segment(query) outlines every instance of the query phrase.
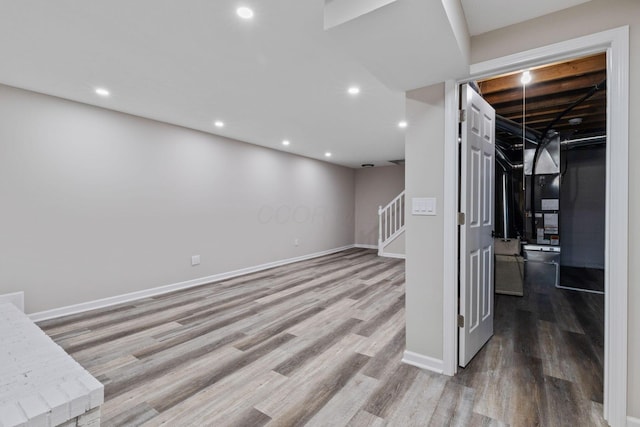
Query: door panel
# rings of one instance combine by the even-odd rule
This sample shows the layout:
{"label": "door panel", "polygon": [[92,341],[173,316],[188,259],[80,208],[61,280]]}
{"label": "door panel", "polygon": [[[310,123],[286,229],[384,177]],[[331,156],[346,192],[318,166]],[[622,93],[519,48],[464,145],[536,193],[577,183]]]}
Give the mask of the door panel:
{"label": "door panel", "polygon": [[494,170],[495,152],[494,139],[495,131],[494,126],[495,114],[493,108],[472,89],[467,84],[462,87],[462,107],[467,113],[467,120],[462,122],[461,171],[461,186],[460,209],[465,215],[467,219],[460,230],[460,301],[459,314],[464,317],[464,325],[460,327],[459,340],[459,364],[464,367],[488,340],[493,334],[494,275],[494,258],[492,233],[494,220]]}

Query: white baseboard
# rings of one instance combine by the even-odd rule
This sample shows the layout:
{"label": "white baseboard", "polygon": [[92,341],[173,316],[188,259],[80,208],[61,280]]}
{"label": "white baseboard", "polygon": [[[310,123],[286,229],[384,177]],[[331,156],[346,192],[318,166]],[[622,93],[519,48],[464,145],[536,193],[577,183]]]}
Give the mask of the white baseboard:
{"label": "white baseboard", "polygon": [[355,244],[354,246],[355,248],[372,249],[378,249],[378,247],[377,245],[359,244]]}
{"label": "white baseboard", "polygon": [[627,416],[627,427],[640,427],[640,418],[630,417],[632,416]]}
{"label": "white baseboard", "polygon": [[30,314],[28,317],[35,322],[46,320],[119,304],[163,294],[223,280],[293,263],[327,255],[353,248],[356,245],[349,245],[341,247],[301,256],[267,263],[255,266],[176,283],[115,296],[34,313]]}
{"label": "white baseboard", "polygon": [[404,254],[387,253],[383,252],[380,256],[392,258],[405,259],[406,259],[406,255]]}
{"label": "white baseboard", "polygon": [[[406,255],[404,254],[388,253],[383,252],[380,256],[392,258],[395,258],[406,259]],[[354,247],[359,248],[367,249],[371,249],[378,250],[378,245],[359,244],[355,244]]]}
{"label": "white baseboard", "polygon": [[603,264],[594,264],[586,263],[588,264],[582,263],[578,263],[569,262],[565,263],[561,263],[561,266],[564,267],[584,268],[595,269],[604,270],[605,268]]}
{"label": "white baseboard", "polygon": [[24,292],[20,291],[12,293],[0,295],[0,302],[6,302],[11,303],[17,307],[20,311],[24,312]]}
{"label": "white baseboard", "polygon": [[444,364],[443,360],[433,358],[413,352],[405,350],[403,357],[402,362],[419,368],[435,372],[439,374],[443,374],[444,370]]}

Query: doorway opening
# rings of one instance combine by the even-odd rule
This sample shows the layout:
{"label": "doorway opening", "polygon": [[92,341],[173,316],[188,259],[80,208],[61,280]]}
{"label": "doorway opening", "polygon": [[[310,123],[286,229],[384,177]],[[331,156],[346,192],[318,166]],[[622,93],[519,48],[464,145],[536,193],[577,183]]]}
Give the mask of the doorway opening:
{"label": "doorway opening", "polygon": [[485,77],[524,69],[542,64],[603,52],[607,52],[607,130],[606,161],[607,166],[606,189],[605,260],[605,339],[604,362],[604,417],[611,425],[623,425],[627,422],[626,413],[627,408],[628,288],[628,229],[629,225],[628,206],[629,176],[628,163],[629,141],[629,27],[625,26],[477,63],[471,65],[469,79],[445,82],[445,136],[444,227],[445,244],[444,259],[444,308],[443,315],[444,329],[443,372],[449,375],[455,375],[457,371],[458,337],[458,234],[458,116],[458,84]]}
{"label": "doorway opening", "polygon": [[[542,252],[529,250],[530,269],[549,274],[557,287],[604,294],[604,276],[606,180],[606,53],[600,53],[563,62],[534,67],[525,71],[479,80],[477,86],[480,93],[496,111],[496,235],[504,240],[515,238],[548,248],[557,248],[558,252]],[[538,153],[535,174],[531,169],[538,141],[546,138],[545,145]],[[546,268],[535,263],[537,259],[550,260]],[[522,83],[526,75],[530,81]]]}
{"label": "doorway opening", "polygon": [[[476,397],[476,403],[486,415],[508,423],[540,425],[606,425],[603,415],[604,335],[604,295],[606,151],[606,53],[601,53],[468,82],[459,89],[463,98],[470,85],[494,110],[494,137],[484,139],[494,142],[494,196],[486,199],[493,203],[494,269],[481,267],[479,277],[495,275],[495,294],[494,315],[493,336],[470,362],[466,361],[465,340],[460,338],[460,370],[455,380],[468,386],[485,389],[510,390],[510,399],[500,399],[492,393],[483,393]],[[461,225],[461,286],[465,281],[465,238],[471,230]],[[462,123],[461,168],[465,168],[465,124]],[[465,198],[466,171],[461,170],[461,201]],[[461,287],[461,305],[467,299]]]}

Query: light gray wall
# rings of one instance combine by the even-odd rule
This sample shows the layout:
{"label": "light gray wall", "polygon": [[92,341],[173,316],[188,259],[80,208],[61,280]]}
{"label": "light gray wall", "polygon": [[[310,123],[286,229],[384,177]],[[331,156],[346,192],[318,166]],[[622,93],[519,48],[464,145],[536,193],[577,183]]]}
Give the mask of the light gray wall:
{"label": "light gray wall", "polygon": [[[0,290],[0,294],[25,290],[27,313],[31,313],[179,282],[354,244],[354,170],[212,135],[0,85]],[[191,267],[191,255],[201,254],[201,265]]]}
{"label": "light gray wall", "polygon": [[390,254],[391,255],[406,255],[406,232],[399,235],[395,239],[384,248],[384,254],[386,255]]}
{"label": "light gray wall", "polygon": [[405,170],[404,166],[396,165],[390,166],[358,169],[355,173],[355,244],[378,246],[378,206],[385,206],[404,190]]}
{"label": "light gray wall", "polygon": [[604,268],[606,180],[606,148],[603,146],[595,148],[570,150],[563,152],[563,163],[565,158],[567,167],[561,181],[560,204],[560,239],[562,251],[561,256],[561,264],[575,267]]}
{"label": "light gray wall", "polygon": [[581,5],[523,23],[472,38],[472,62],[482,61],[622,26],[629,25],[630,31],[630,91],[629,162],[631,166],[629,170],[629,268],[628,301],[629,306],[628,333],[628,414],[640,418],[640,311],[633,308],[640,306],[640,261],[640,223],[635,219],[640,217],[640,192],[636,191],[640,184],[640,168],[635,167],[640,161],[640,119],[640,81],[635,77],[640,75],[640,0],[593,0]]}
{"label": "light gray wall", "polygon": [[406,107],[407,120],[412,124],[407,129],[405,139],[405,151],[406,195],[407,211],[410,212],[411,200],[415,197],[435,197],[437,201],[437,216],[413,216],[409,213],[406,218],[406,336],[407,350],[436,359],[443,359],[443,269],[444,225],[442,211],[444,180],[444,83],[407,92]]}

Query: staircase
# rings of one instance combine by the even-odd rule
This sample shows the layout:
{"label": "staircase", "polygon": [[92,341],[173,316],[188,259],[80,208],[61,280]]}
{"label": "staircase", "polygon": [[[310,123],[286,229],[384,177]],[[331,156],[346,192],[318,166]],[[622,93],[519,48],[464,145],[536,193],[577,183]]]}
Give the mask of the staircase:
{"label": "staircase", "polygon": [[405,191],[403,191],[384,207],[380,206],[378,211],[379,221],[378,246],[378,255],[389,257],[404,258],[404,247],[401,253],[394,253],[387,250],[390,244],[404,234],[405,230]]}

